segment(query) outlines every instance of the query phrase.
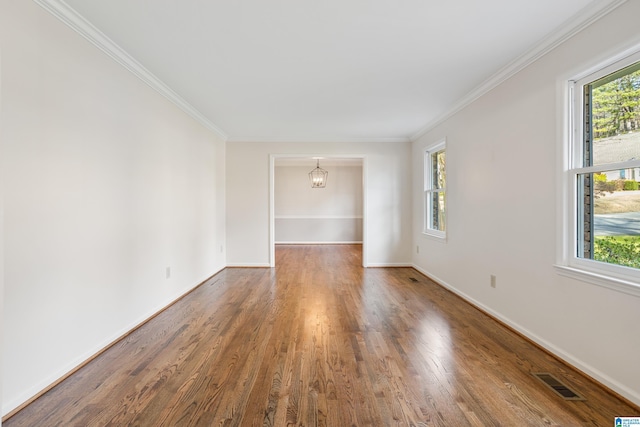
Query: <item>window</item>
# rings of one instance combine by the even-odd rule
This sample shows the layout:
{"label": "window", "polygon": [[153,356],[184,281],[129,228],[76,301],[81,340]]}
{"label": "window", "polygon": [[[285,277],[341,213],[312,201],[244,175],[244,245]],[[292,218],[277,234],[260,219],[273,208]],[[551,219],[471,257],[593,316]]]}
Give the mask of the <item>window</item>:
{"label": "window", "polygon": [[615,63],[572,83],[573,128],[566,182],[568,196],[574,202],[568,205],[567,258],[565,265],[577,269],[597,283],[617,287],[619,283],[640,294],[640,192],[636,177],[640,178],[640,54]]}
{"label": "window", "polygon": [[424,178],[425,185],[424,189],[425,205],[425,220],[424,233],[442,238],[446,238],[446,142],[442,141],[430,147],[425,152]]}

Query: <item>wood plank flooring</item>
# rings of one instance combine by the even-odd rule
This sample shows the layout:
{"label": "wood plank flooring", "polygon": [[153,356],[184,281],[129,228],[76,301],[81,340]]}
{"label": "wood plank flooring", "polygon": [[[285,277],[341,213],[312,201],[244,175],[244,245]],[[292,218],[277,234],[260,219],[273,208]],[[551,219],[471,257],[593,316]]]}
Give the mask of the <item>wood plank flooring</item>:
{"label": "wood plank flooring", "polygon": [[[361,246],[277,246],[275,269],[227,268],[130,335],[5,422],[5,427],[27,426],[481,426],[612,426],[615,415],[640,415],[640,413],[590,381],[411,268],[361,268]],[[586,397],[586,401],[563,401],[530,373],[551,372]]]}

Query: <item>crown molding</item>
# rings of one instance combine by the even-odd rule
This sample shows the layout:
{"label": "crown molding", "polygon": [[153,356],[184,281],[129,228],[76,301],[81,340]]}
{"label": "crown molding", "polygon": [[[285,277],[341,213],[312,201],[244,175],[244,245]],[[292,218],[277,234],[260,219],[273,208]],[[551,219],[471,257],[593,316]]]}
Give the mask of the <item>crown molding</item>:
{"label": "crown molding", "polygon": [[238,137],[229,137],[226,142],[233,143],[407,143],[412,141],[407,137],[393,137],[381,138],[377,137],[367,138],[364,137],[352,138],[331,137],[327,138],[314,138],[304,137],[300,138],[284,137],[280,138],[276,137],[272,138]]}
{"label": "crown molding", "polygon": [[457,102],[445,112],[429,122],[417,132],[410,137],[410,141],[415,141],[432,129],[457,113],[470,104],[542,57],[593,23],[628,1],[629,0],[596,0],[559,26],[556,30],[551,33],[535,46],[499,70],[471,92]]}
{"label": "crown molding", "polygon": [[152,88],[162,95],[194,119],[226,141],[229,136],[164,83],[113,41],[62,0],[32,0],[37,4],[83,37]]}

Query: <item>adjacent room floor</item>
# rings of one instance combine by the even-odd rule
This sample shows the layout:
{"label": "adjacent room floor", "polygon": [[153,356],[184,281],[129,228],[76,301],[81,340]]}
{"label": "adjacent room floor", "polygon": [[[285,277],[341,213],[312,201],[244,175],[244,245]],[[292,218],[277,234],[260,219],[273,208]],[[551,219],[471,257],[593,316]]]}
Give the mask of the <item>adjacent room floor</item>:
{"label": "adjacent room floor", "polygon": [[[330,245],[322,246],[277,246],[275,268],[227,268],[115,345],[4,423],[8,426],[220,426],[360,426],[419,425],[442,426],[611,426],[618,415],[640,415],[638,411],[411,268],[361,268],[361,245]],[[566,401],[531,374],[538,372],[550,372],[586,400]]]}

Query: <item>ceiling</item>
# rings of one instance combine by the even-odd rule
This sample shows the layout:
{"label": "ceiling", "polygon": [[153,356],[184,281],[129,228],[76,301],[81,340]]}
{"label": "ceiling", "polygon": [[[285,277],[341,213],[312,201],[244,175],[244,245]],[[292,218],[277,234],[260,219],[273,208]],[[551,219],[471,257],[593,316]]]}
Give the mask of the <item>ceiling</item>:
{"label": "ceiling", "polygon": [[[230,141],[379,141],[409,140],[493,84],[517,71],[518,67],[577,30],[592,17],[617,1],[563,0],[460,0],[456,1],[412,0],[233,0],[66,0],[67,4],[154,76],[197,116],[210,124]],[[40,3],[65,3],[51,0],[39,0]]]}

